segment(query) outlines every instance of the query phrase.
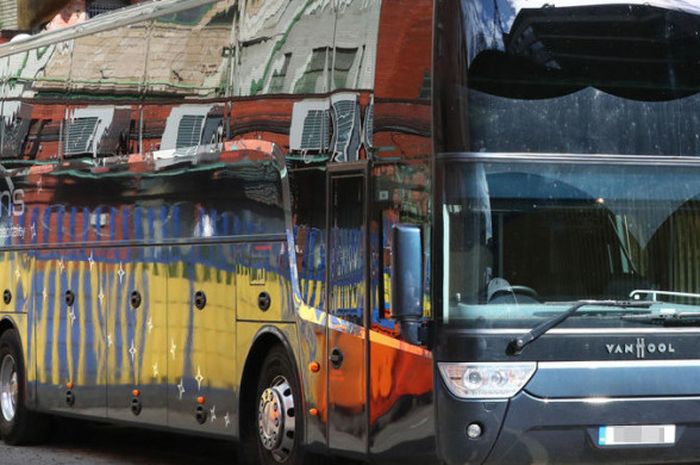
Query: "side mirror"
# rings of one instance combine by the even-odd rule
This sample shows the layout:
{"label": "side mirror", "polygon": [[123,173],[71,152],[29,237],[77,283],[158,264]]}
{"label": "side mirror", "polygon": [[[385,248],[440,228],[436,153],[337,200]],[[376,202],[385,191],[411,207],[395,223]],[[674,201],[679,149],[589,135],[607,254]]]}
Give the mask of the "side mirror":
{"label": "side mirror", "polygon": [[421,229],[414,225],[398,224],[393,226],[392,233],[392,265],[391,288],[391,310],[392,318],[398,321],[401,327],[403,337],[413,343],[420,344],[418,334],[420,326],[419,321],[423,314],[423,256],[421,234]]}

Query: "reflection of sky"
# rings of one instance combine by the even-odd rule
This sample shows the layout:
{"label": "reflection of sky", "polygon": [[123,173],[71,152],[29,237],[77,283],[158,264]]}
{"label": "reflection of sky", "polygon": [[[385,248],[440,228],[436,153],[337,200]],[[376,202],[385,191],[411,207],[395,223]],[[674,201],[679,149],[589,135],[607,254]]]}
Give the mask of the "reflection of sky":
{"label": "reflection of sky", "polygon": [[467,35],[468,59],[469,64],[483,50],[492,49],[504,51],[503,35],[509,32],[520,10],[527,8],[558,7],[562,8],[567,7],[602,5],[618,5],[622,4],[651,6],[686,12],[694,14],[700,14],[700,1],[696,0],[461,0],[463,15],[464,29]]}
{"label": "reflection of sky", "polygon": [[653,238],[659,228],[677,213],[678,209],[689,201],[700,197],[700,187],[697,182],[698,170],[693,168],[669,168],[642,166],[621,168],[617,167],[600,168],[590,167],[583,168],[576,165],[538,164],[534,165],[520,164],[516,166],[489,165],[487,176],[501,175],[497,179],[509,179],[509,183],[498,182],[488,186],[488,194],[497,198],[538,198],[561,199],[565,201],[602,199],[606,208],[615,214],[626,217],[631,233],[643,247]]}

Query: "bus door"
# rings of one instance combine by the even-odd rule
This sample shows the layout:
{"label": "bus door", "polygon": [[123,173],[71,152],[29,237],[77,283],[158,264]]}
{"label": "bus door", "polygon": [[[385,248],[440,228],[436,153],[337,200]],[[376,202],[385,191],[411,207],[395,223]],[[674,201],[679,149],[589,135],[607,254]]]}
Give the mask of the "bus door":
{"label": "bus door", "polygon": [[329,355],[328,384],[328,445],[331,449],[353,453],[365,454],[367,450],[368,425],[367,390],[368,349],[367,326],[368,299],[367,286],[368,275],[366,254],[367,248],[367,163],[344,164],[329,167],[328,182],[328,235],[327,298],[329,315],[327,329],[327,351]]}

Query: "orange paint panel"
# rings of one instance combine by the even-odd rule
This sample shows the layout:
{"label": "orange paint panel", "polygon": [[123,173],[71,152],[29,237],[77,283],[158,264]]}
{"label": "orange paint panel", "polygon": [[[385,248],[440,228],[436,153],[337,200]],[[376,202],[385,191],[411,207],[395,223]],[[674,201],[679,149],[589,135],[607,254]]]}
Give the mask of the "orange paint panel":
{"label": "orange paint panel", "polygon": [[399,341],[398,347],[374,341],[372,336],[370,351],[370,425],[375,424],[377,420],[389,412],[402,396],[419,396],[429,394],[433,388],[433,368],[432,357],[426,356],[430,353],[418,347],[425,354],[418,354],[415,350],[407,351],[408,347],[417,348]]}

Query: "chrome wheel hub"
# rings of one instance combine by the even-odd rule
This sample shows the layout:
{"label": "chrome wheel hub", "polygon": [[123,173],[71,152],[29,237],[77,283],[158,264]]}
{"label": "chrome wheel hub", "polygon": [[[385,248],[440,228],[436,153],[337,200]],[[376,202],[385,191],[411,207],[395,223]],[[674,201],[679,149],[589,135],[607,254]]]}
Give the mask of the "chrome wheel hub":
{"label": "chrome wheel hub", "polygon": [[15,359],[10,355],[6,355],[3,359],[0,365],[0,409],[4,418],[7,422],[11,422],[15,418],[18,396],[18,382]]}
{"label": "chrome wheel hub", "polygon": [[276,461],[284,463],[291,454],[294,446],[295,424],[295,406],[291,387],[284,377],[278,376],[260,396],[258,412],[258,428],[260,440],[264,448],[271,452]]}

